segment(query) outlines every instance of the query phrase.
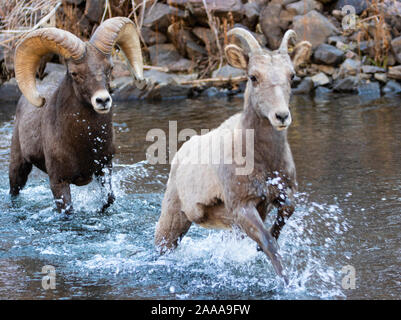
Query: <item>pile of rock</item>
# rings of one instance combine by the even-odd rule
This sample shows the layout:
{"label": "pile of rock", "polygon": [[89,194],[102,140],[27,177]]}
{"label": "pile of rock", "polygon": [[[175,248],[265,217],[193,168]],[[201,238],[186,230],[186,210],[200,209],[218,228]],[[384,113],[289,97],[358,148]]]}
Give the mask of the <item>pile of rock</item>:
{"label": "pile of rock", "polygon": [[[277,48],[285,31],[290,27],[296,31],[300,40],[308,40],[312,46],[311,59],[297,68],[297,78],[294,82],[294,94],[304,94],[314,92],[346,92],[378,96],[382,93],[394,93],[401,92],[401,8],[400,3],[388,0],[381,3],[379,14],[386,19],[384,23],[378,24],[373,12],[365,0],[255,0],[251,1],[231,0],[205,0],[206,4],[215,21],[210,21],[202,0],[170,0],[164,3],[160,1],[146,10],[142,34],[148,49],[148,60],[151,65],[167,68],[169,72],[192,73],[192,79],[200,75],[212,77],[235,77],[244,73],[226,66],[218,73],[212,70],[204,74],[202,61],[219,56],[221,48],[226,42],[225,31],[232,26],[241,26],[251,31],[262,45],[272,50]],[[387,31],[387,46],[386,57],[382,57],[381,64],[375,64],[377,44],[374,37],[379,27]],[[346,29],[341,25],[348,20],[346,16],[349,12],[341,12],[344,5],[352,5],[355,9],[355,14],[362,16],[356,20],[354,28]],[[189,87],[179,93],[194,94]],[[218,30],[220,49],[216,39],[216,30]]]}
{"label": "pile of rock", "polygon": [[[397,1],[385,0],[374,6],[369,5],[369,0],[189,0],[147,0],[142,22],[141,37],[143,41],[145,62],[151,66],[158,66],[156,70],[147,70],[144,75],[158,82],[153,92],[139,93],[133,85],[125,66],[117,63],[113,75],[114,79],[112,85],[115,89],[115,96],[122,99],[141,98],[170,98],[175,96],[184,97],[196,95],[207,89],[210,85],[189,85],[190,80],[213,77],[233,78],[243,76],[243,72],[225,65],[222,49],[227,42],[226,32],[233,26],[241,26],[250,30],[262,45],[272,50],[277,48],[285,31],[291,27],[297,32],[299,41],[308,40],[311,44],[311,51],[307,60],[296,66],[297,76],[294,81],[293,90],[295,94],[346,92],[375,95],[401,92],[401,3]],[[229,83],[224,87],[224,92],[236,92],[244,87]],[[354,25],[349,11],[343,10],[345,5],[351,5],[358,16]],[[92,19],[96,12],[87,12],[82,15],[87,19]],[[220,92],[214,89],[206,91],[205,95],[212,95]],[[90,1],[79,0],[80,5],[87,7]]]}

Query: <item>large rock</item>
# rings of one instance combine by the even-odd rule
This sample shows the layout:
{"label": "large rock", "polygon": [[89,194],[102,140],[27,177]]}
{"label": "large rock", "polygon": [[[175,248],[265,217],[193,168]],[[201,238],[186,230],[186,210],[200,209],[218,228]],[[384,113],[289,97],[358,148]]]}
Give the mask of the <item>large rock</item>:
{"label": "large rock", "polygon": [[360,14],[366,9],[367,9],[367,1],[365,0],[338,0],[335,6],[336,9],[338,10],[342,10],[342,9],[345,5],[349,5],[355,8],[355,14],[359,15]]}
{"label": "large rock", "polygon": [[11,78],[10,80],[0,85],[0,101],[5,101],[9,102],[13,101],[17,101],[21,95],[17,82],[15,78]]}
{"label": "large rock", "polygon": [[326,101],[330,101],[332,94],[332,90],[328,88],[320,86],[315,89],[315,94],[314,99],[317,101],[322,101],[320,102]]}
{"label": "large rock", "polygon": [[359,83],[357,87],[357,89],[358,95],[367,96],[371,99],[376,99],[380,97],[380,86],[378,82],[374,81],[364,81],[360,83]]}
{"label": "large rock", "polygon": [[354,76],[349,76],[342,79],[338,79],[334,82],[333,89],[334,91],[339,92],[354,92],[358,89],[357,88],[359,81],[358,77]]}
{"label": "large rock", "polygon": [[314,87],[324,86],[330,83],[330,79],[325,73],[321,72],[311,77],[311,79],[314,85]]}
{"label": "large rock", "polygon": [[314,0],[302,0],[290,4],[286,6],[287,11],[295,16],[298,15],[302,15],[314,10],[322,11],[323,6],[321,3]]}
{"label": "large rock", "polygon": [[361,66],[361,62],[353,59],[347,59],[341,64],[339,72],[341,78],[349,75],[355,75],[359,73],[360,71]]}
{"label": "large rock", "polygon": [[67,72],[59,71],[56,70],[49,73],[42,79],[40,83],[44,85],[58,86],[64,78]]}
{"label": "large rock", "polygon": [[173,44],[162,44],[160,45],[155,45],[148,48],[152,65],[156,66],[167,67],[171,71],[187,71],[193,67],[191,61],[182,57],[177,51]]}
{"label": "large rock", "polygon": [[212,73],[212,77],[215,78],[221,77],[224,78],[231,78],[245,75],[246,74],[245,71],[242,70],[237,68],[234,68],[229,65],[224,65],[220,70],[216,70]]}
{"label": "large rock", "polygon": [[333,46],[326,44],[322,43],[324,44],[319,45],[315,51],[314,54],[314,59],[317,63],[321,63],[329,65],[337,65],[342,62],[344,56],[344,52],[341,50]]}
{"label": "large rock", "polygon": [[401,85],[397,82],[393,80],[389,80],[385,86],[384,86],[382,90],[384,94],[393,94],[400,93],[401,91]]}
{"label": "large rock", "polygon": [[206,50],[202,47],[198,45],[195,41],[194,37],[189,30],[185,29],[178,23],[174,23],[169,26],[167,33],[168,37],[178,51],[182,56],[190,58],[192,60],[197,61],[207,54]]}
{"label": "large rock", "polygon": [[[218,15],[232,13],[234,18],[238,18],[243,17],[243,5],[241,0],[206,0],[206,4],[209,10]],[[170,0],[167,2],[171,5],[176,6],[183,9],[186,9],[196,16],[205,16],[206,14],[203,2],[203,0]]]}
{"label": "large rock", "polygon": [[393,39],[391,42],[392,49],[396,59],[398,63],[401,63],[401,36],[398,37]]}
{"label": "large rock", "polygon": [[92,22],[98,23],[101,19],[104,12],[104,3],[103,1],[93,0],[86,0],[85,12],[84,13],[87,18]]}
{"label": "large rock", "polygon": [[281,21],[280,16],[282,9],[282,5],[280,1],[274,0],[262,9],[259,20],[262,31],[266,38],[268,43],[268,47],[273,50],[278,48],[280,44],[282,39],[283,33],[282,27],[280,25]]}
{"label": "large rock", "polygon": [[375,73],[374,76],[375,79],[383,83],[387,83],[387,74],[385,73]]}
{"label": "large rock", "polygon": [[259,4],[256,2],[249,2],[244,5],[243,10],[245,15],[244,24],[248,27],[252,29],[255,27],[259,20],[260,13],[261,9]]}
{"label": "large rock", "polygon": [[324,16],[318,12],[313,10],[302,16],[294,16],[293,27],[298,36],[298,39],[308,40],[312,45],[313,48],[315,48],[326,41],[329,36],[334,35],[338,32],[337,28]]}
{"label": "large rock", "polygon": [[58,72],[66,73],[67,68],[66,67],[65,65],[61,64],[54,63],[48,62],[45,67],[44,72],[45,75],[55,71]]}
{"label": "large rock", "polygon": [[311,92],[313,90],[314,86],[313,82],[310,77],[305,77],[301,82],[296,88],[292,89],[292,93],[295,94],[307,94]]}
{"label": "large rock", "polygon": [[143,38],[147,46],[151,46],[157,44],[162,44],[166,42],[167,40],[166,36],[162,33],[160,32],[156,32],[147,27],[142,27],[141,32]]}
{"label": "large rock", "polygon": [[160,3],[156,3],[155,5],[147,9],[145,13],[145,17],[143,22],[145,27],[149,27],[149,28],[163,32],[167,30],[167,28],[171,23],[173,19],[181,18],[185,17],[185,12],[176,8],[172,6]]}
{"label": "large rock", "polygon": [[383,68],[377,67],[378,66],[367,65],[363,65],[362,68],[362,72],[367,74],[382,73],[386,72],[387,71]]}
{"label": "large rock", "polygon": [[158,70],[144,70],[144,77],[150,81],[150,82],[155,84],[151,90],[140,90],[134,85],[132,77],[123,77],[116,79],[111,82],[112,95],[114,100],[125,100],[148,99],[163,99],[186,98],[191,93],[192,89],[191,86],[179,84],[184,81],[193,80],[197,78],[198,74],[179,75],[157,71]]}
{"label": "large rock", "polygon": [[202,27],[196,27],[192,29],[193,34],[204,43],[206,51],[210,54],[214,54],[218,52],[215,36],[212,30],[208,28]]}
{"label": "large rock", "polygon": [[388,78],[396,79],[397,80],[401,80],[401,65],[397,66],[396,66],[389,68],[388,74]]}

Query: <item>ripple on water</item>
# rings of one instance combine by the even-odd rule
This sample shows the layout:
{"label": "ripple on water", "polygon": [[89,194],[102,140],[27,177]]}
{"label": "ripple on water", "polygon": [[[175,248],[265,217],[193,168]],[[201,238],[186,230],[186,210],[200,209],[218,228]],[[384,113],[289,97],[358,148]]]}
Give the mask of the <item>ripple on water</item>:
{"label": "ripple on water", "polygon": [[[284,262],[291,284],[286,288],[275,275],[272,266],[263,253],[257,251],[255,243],[238,231],[213,231],[193,226],[176,250],[160,257],[153,248],[153,233],[160,211],[160,205],[168,172],[152,175],[152,167],[144,161],[132,165],[116,164],[113,180],[117,201],[104,215],[98,212],[104,200],[101,188],[95,182],[83,187],[72,187],[72,196],[76,212],[72,219],[66,220],[55,212],[51,192],[45,175],[35,171],[20,197],[12,205],[8,196],[7,176],[1,175],[0,203],[3,213],[0,217],[1,247],[0,258],[18,261],[27,256],[41,268],[43,263],[55,265],[66,286],[64,296],[81,296],[86,292],[67,286],[72,282],[74,288],[92,286],[99,291],[98,297],[129,297],[193,299],[228,298],[239,299],[254,298],[258,299],[313,298],[343,298],[339,277],[340,264],[332,259],[333,250],[338,250],[340,235],[350,228],[342,216],[342,210],[334,199],[332,204],[323,204],[309,201],[306,194],[298,194],[298,208],[283,230],[279,243]],[[0,127],[0,151],[7,155],[12,129],[11,122]],[[275,214],[271,213],[269,224]],[[107,294],[100,288],[107,288]]]}

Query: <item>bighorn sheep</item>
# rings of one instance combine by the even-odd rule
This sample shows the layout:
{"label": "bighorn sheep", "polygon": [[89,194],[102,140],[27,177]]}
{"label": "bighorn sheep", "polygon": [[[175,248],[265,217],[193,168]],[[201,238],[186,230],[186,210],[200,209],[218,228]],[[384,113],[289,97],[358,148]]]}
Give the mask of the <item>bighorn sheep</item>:
{"label": "bighorn sheep", "polygon": [[[202,136],[196,135],[186,141],[174,157],[162,205],[161,215],[157,224],[155,234],[155,243],[162,253],[177,246],[178,240],[185,235],[193,222],[205,227],[220,228],[240,227],[249,237],[253,239],[270,259],[277,273],[286,279],[276,242],[286,219],[290,217],[294,211],[291,198],[297,187],[295,167],[292,155],[287,139],[287,129],[292,120],[289,108],[289,101],[291,89],[291,79],[295,73],[288,52],[288,41],[297,35],[291,29],[285,33],[279,49],[273,52],[261,48],[256,39],[247,31],[241,28],[233,28],[227,35],[236,37],[241,43],[240,47],[234,44],[226,45],[225,52],[228,62],[234,67],[246,70],[248,77],[244,99],[244,110],[228,119],[219,127]],[[236,170],[244,166],[234,158],[231,164],[226,162],[226,155],[235,153],[235,145],[245,138],[247,129],[254,133],[253,166],[249,175],[237,174]],[[269,231],[263,224],[267,214],[273,207],[277,207],[278,214],[274,224]],[[209,152],[213,156],[218,155],[221,161],[204,161],[197,158],[199,150],[202,155]],[[223,151],[224,159],[221,155],[221,141],[232,141],[228,148]],[[239,152],[244,153],[245,148],[243,143]]]}
{"label": "bighorn sheep", "polygon": [[[126,55],[139,85],[143,84],[143,65],[140,44],[135,25],[127,18],[117,17],[106,20],[98,27],[89,42],[84,42],[69,32],[55,28],[44,28],[31,32],[18,44],[15,54],[15,71],[18,84],[23,94],[17,106],[15,125],[12,139],[10,164],[9,168],[10,194],[15,197],[25,185],[33,165],[48,174],[51,188],[59,212],[72,213],[73,209],[71,203],[70,184],[81,186],[90,183],[94,174],[107,192],[107,203],[103,205],[103,210],[113,203],[114,197],[111,187],[111,176],[112,158],[114,153],[112,119],[112,99],[109,93],[109,83],[112,66],[111,53],[114,46],[118,45]],[[49,86],[36,86],[35,73],[42,56],[49,53],[60,54],[65,60],[67,72],[59,87]]]}

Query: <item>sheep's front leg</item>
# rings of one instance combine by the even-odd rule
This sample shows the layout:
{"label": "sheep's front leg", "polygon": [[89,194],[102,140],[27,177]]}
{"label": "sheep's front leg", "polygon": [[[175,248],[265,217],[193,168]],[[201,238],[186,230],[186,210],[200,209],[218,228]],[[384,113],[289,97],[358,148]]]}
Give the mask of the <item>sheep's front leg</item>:
{"label": "sheep's front leg", "polygon": [[115,200],[115,197],[112,188],[112,171],[111,166],[108,167],[103,169],[99,172],[96,175],[96,177],[100,183],[103,189],[107,191],[107,201],[103,206],[101,210],[101,212],[103,212],[113,204]]}
{"label": "sheep's front leg", "polygon": [[285,202],[281,202],[278,206],[278,210],[276,219],[273,225],[270,230],[271,235],[277,240],[279,237],[281,231],[287,220],[291,217],[295,210],[294,206],[293,206],[291,201],[287,198]]}
{"label": "sheep's front leg", "polygon": [[71,196],[70,187],[68,183],[64,182],[55,182],[52,178],[50,181],[50,185],[56,204],[58,213],[64,213],[68,215],[73,213],[73,209],[71,201]]}
{"label": "sheep's front leg", "polygon": [[287,277],[284,275],[282,266],[281,257],[278,252],[278,247],[276,241],[272,236],[270,232],[266,228],[255,206],[249,205],[250,206],[245,206],[236,210],[237,214],[237,225],[252,239],[256,242],[262,250],[268,257],[270,259],[275,270],[278,275],[284,278],[285,282],[288,283]]}

